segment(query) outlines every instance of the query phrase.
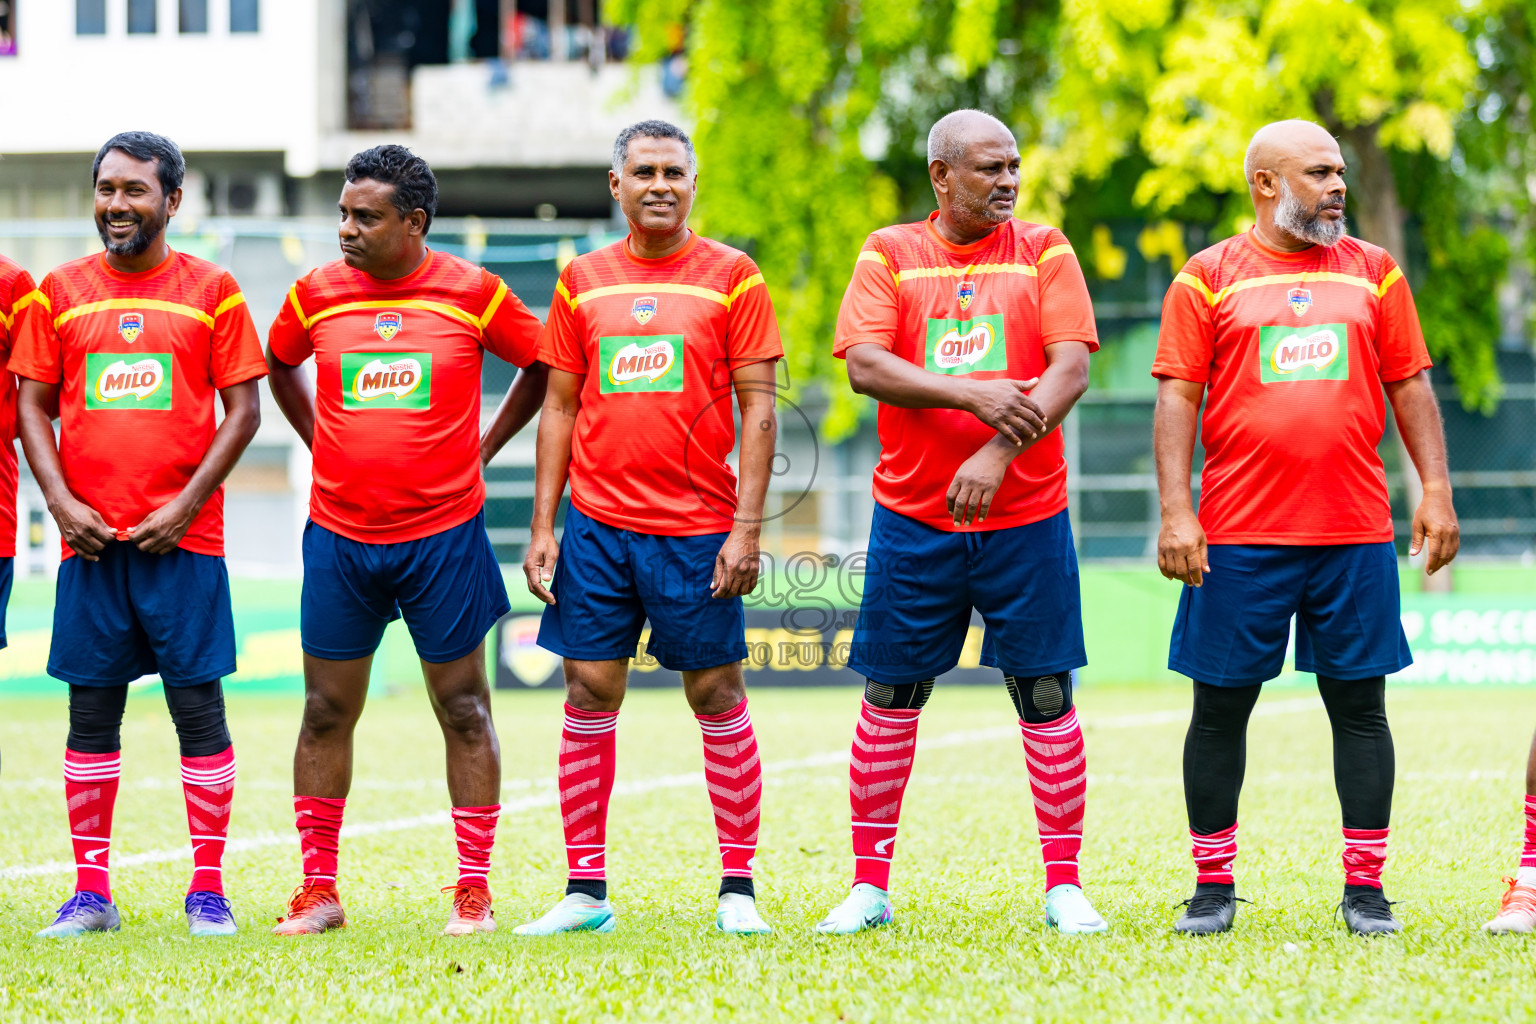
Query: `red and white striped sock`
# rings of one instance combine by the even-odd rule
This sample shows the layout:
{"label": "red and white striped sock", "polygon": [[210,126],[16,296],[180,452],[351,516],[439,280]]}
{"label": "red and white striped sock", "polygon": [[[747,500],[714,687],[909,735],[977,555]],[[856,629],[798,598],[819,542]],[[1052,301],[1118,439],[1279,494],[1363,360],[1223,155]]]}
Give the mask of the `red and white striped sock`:
{"label": "red and white striped sock", "polygon": [[902,799],[913,766],[920,709],[880,709],[863,701],[852,747],[850,765],[850,794],[853,853],[855,858],[855,884],[866,883],[887,891]]}
{"label": "red and white striped sock", "polygon": [[618,712],[589,712],[566,705],[558,762],[559,799],[570,880],[606,880],[606,822],[616,767],[616,727]]}
{"label": "red and white striped sock", "polygon": [[1536,872],[1536,796],[1528,795],[1524,798],[1524,835],[1520,863],[1521,870]]}
{"label": "red and white striped sock", "polygon": [[64,765],[65,791],[72,844],[77,872],[76,891],[91,891],[111,900],[109,860],[113,812],[119,787],[121,768],[121,753],[93,754],[66,749]]}
{"label": "red and white striped sock", "polygon": [[696,715],[702,732],[706,784],[710,796],[720,849],[723,876],[751,878],[759,831],[761,798],[761,763],[746,700],[723,714]]}
{"label": "red and white striped sock", "polygon": [[222,858],[226,844],[236,772],[232,746],[214,755],[181,758],[181,772],[190,838],[192,843],[194,868],[187,892],[208,891],[222,894]]}
{"label": "red and white striped sock", "polygon": [[300,834],[304,884],[335,884],[338,870],[339,838],[346,802],[345,798],[326,798],[295,795],[294,800],[297,828]]}
{"label": "red and white striped sock", "polygon": [[1387,843],[1390,829],[1354,829],[1342,828],[1345,846],[1342,856],[1346,885],[1358,885],[1381,889],[1381,875],[1387,856]]}
{"label": "red and white striped sock", "polygon": [[1237,837],[1238,826],[1235,822],[1231,827],[1206,835],[1202,835],[1191,830],[1192,855],[1197,871],[1197,883],[1234,884],[1233,866],[1237,852]]}
{"label": "red and white striped sock", "polygon": [[1045,868],[1045,883],[1047,890],[1061,884],[1079,885],[1078,860],[1081,845],[1087,784],[1085,747],[1074,707],[1056,721],[1040,724],[1020,723]]}
{"label": "red and white striped sock", "polygon": [[453,807],[451,814],[455,830],[458,855],[458,885],[470,885],[488,887],[488,876],[492,849],[501,808],[500,804],[470,807]]}

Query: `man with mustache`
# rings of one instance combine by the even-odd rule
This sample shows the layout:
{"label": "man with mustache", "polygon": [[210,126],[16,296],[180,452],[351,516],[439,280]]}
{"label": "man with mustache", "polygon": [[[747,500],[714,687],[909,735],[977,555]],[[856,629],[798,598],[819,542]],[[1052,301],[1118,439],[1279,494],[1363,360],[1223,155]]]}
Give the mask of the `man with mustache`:
{"label": "man with mustache", "polygon": [[[1250,141],[1243,167],[1257,221],[1253,228],[1193,256],[1177,276],[1165,299],[1153,375],[1159,379],[1154,441],[1162,514],[1158,560],[1163,576],[1183,582],[1168,666],[1194,680],[1193,713],[1183,752],[1185,794],[1197,880],[1176,931],[1203,935],[1230,929],[1237,909],[1233,871],[1248,719],[1264,683],[1282,671],[1292,617],[1296,620],[1296,669],[1314,673],[1332,726],[1335,782],[1343,813],[1344,922],[1356,934],[1393,933],[1400,928],[1382,889],[1394,778],[1394,751],[1385,708],[1385,677],[1412,662],[1399,617],[1398,565],[1384,469],[1378,451],[1385,424],[1384,388],[1425,493],[1413,516],[1411,554],[1425,549],[1431,574],[1453,560],[1459,545],[1440,416],[1427,371],[1431,365],[1408,284],[1390,253],[1346,235],[1344,160],[1335,139],[1314,123],[1292,120],[1266,125]],[[1197,516],[1188,487],[1197,426],[1206,451]]]}
{"label": "man with mustache", "polygon": [[956,667],[975,609],[987,624],[980,662],[999,669],[1019,718],[1045,868],[1045,921],[1065,933],[1094,933],[1108,927],[1083,894],[1077,870],[1087,782],[1083,739],[1073,704],[1073,673],[1085,663],[1075,551],[1068,517],[1064,445],[1056,428],[1088,386],[1089,355],[1099,344],[1084,278],[1069,243],[1058,229],[1013,219],[1021,159],[1013,136],[996,117],[963,109],[938,120],[928,138],[929,175],[939,209],[924,221],[881,229],[869,236],[859,256],[839,316],[833,353],[846,359],[851,387],[878,400],[881,448],[864,591],[848,665],[868,679],[852,749],[850,788],[855,875],[850,893],[817,927],[822,933],[857,933],[893,921],[889,879],[902,797],[911,773],[920,713],[938,676]]}
{"label": "man with mustache", "polygon": [[[113,811],[120,777],[120,731],[129,682],[157,672],[177,731],[194,867],[184,906],[192,935],[231,935],[237,928],[222,886],[221,862],[230,814],[235,765],[220,680],[235,670],[235,642],[223,537],[222,483],[260,424],[258,381],[267,372],[244,296],[226,270],[170,248],[164,234],[181,201],[184,160],[174,142],[148,132],[125,132],[105,143],[93,163],[96,223],[106,251],[64,264],[45,276],[23,313],[8,368],[21,379],[18,401],[20,434],[30,466],[63,536],[48,674],[69,683],[69,733],[65,759],[65,791],[77,872],[76,890],[43,936],[60,937],[119,928],[108,873]],[[215,392],[226,414],[215,430]],[[50,419],[61,420],[57,444]]]}

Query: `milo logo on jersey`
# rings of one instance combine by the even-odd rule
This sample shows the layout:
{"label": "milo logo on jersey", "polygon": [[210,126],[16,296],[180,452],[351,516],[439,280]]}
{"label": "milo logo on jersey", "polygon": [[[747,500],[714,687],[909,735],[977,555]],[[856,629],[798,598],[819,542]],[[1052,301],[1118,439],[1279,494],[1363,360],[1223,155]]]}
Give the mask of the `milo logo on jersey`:
{"label": "milo logo on jersey", "polygon": [[684,348],[682,335],[655,335],[649,336],[599,337],[600,392],[604,394],[627,392],[679,392],[683,390],[684,376]]}
{"label": "milo logo on jersey", "polygon": [[952,375],[967,374],[976,371],[1005,371],[1008,367],[1002,314],[988,314],[967,320],[928,318],[925,357],[925,366],[928,371]]}
{"label": "milo logo on jersey", "polygon": [[348,352],[341,355],[341,375],[343,390],[343,409],[426,409],[430,407],[432,354],[423,352]]}
{"label": "milo logo on jersey", "polygon": [[169,353],[87,353],[86,358],[86,409],[168,410],[172,408],[172,374],[173,356]]}
{"label": "milo logo on jersey", "polygon": [[1345,380],[1349,379],[1348,333],[1346,324],[1321,324],[1304,326],[1260,326],[1259,349],[1261,381],[1265,383],[1310,380]]}

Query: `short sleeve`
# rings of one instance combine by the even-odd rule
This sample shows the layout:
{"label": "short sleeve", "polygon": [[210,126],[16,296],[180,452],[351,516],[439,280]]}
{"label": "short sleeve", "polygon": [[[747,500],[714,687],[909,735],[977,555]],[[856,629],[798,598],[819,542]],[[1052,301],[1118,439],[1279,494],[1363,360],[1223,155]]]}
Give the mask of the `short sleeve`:
{"label": "short sleeve", "polygon": [[538,344],[538,360],[550,367],[576,374],[585,374],[588,369],[588,356],[583,343],[579,321],[574,303],[570,264],[560,275],[551,302],[550,313]]}
{"label": "short sleeve", "polygon": [[757,362],[782,358],[783,349],[775,312],[763,275],[751,259],[743,255],[737,261],[729,278],[728,319],[726,349],[728,364],[733,368]]}
{"label": "short sleeve", "polygon": [[522,368],[529,366],[538,359],[542,323],[508,287],[501,278],[487,271],[482,271],[488,296],[480,318],[482,333],[482,346],[502,360]]}
{"label": "short sleeve", "polygon": [[268,332],[268,347],[273,356],[279,361],[290,366],[299,366],[314,353],[308,327],[308,317],[304,308],[305,294],[303,287],[304,281],[300,280],[292,286]]}
{"label": "short sleeve", "polygon": [[836,357],[845,358],[848,347],[861,343],[875,343],[889,350],[895,349],[899,324],[897,280],[890,258],[881,248],[875,236],[870,235],[856,260],[852,276],[841,305],[835,331],[833,353]]}
{"label": "short sleeve", "polygon": [[15,375],[45,383],[56,384],[62,382],[62,343],[55,326],[53,316],[55,282],[51,275],[45,277],[40,286],[19,302],[12,331],[12,342],[7,367]]}
{"label": "short sleeve", "polygon": [[1215,330],[1210,297],[1213,293],[1200,265],[1192,259],[1175,278],[1165,297],[1158,335],[1157,349],[1151,372],[1154,377],[1180,379],[1196,383],[1208,383],[1215,354]]}
{"label": "short sleeve", "polygon": [[1041,346],[1070,341],[1086,342],[1090,352],[1098,351],[1099,345],[1092,303],[1081,268],[1070,244],[1060,231],[1052,230],[1037,263],[1040,308]]}
{"label": "short sleeve", "polygon": [[1407,379],[1432,365],[1411,291],[1401,270],[1388,254],[1383,254],[1383,278],[1378,288],[1379,299],[1376,341],[1379,358],[1379,372],[1382,382],[1392,382]]}
{"label": "short sleeve", "polygon": [[220,389],[263,377],[267,372],[259,337],[244,297],[233,278],[226,272],[219,281],[218,301],[214,314],[211,367],[213,387]]}
{"label": "short sleeve", "polygon": [[0,294],[0,366],[8,359],[15,333],[17,320],[31,300],[29,299],[36,287],[32,277],[24,270],[19,270],[6,294]]}

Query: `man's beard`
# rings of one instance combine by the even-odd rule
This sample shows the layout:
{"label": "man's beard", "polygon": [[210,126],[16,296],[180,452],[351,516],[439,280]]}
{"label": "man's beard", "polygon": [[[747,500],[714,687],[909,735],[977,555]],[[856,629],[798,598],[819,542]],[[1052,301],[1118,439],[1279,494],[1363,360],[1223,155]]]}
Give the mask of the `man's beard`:
{"label": "man's beard", "polygon": [[1012,218],[1012,212],[1001,213],[993,210],[990,205],[994,200],[1011,197],[1010,193],[994,190],[983,196],[967,193],[957,190],[954,196],[954,205],[970,217],[995,224],[1001,224]]}
{"label": "man's beard", "polygon": [[164,228],[167,220],[162,209],[161,216],[150,220],[140,218],[135,233],[126,241],[115,243],[110,240],[105,217],[98,216],[97,221],[98,233],[108,253],[116,256],[132,258],[143,254],[158,239]]}
{"label": "man's beard", "polygon": [[1310,210],[1292,193],[1285,179],[1280,177],[1280,196],[1275,213],[1275,226],[1293,236],[1316,245],[1333,246],[1347,233],[1347,222],[1342,215],[1336,220],[1325,219],[1322,215],[1324,210],[1334,208],[1343,209],[1343,198],[1327,197]]}

